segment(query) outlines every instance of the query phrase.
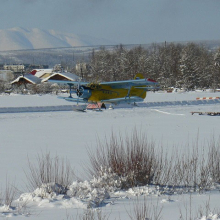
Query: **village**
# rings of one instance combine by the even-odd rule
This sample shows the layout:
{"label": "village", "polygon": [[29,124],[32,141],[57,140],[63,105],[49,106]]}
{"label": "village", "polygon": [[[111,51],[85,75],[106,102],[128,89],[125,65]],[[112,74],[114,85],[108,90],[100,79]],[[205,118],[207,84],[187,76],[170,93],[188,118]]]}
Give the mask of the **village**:
{"label": "village", "polygon": [[[48,80],[58,80],[77,81],[82,79],[83,70],[84,72],[87,67],[85,63],[79,63],[75,65],[75,70],[69,72],[63,68],[61,64],[56,64],[52,69],[47,65],[42,65],[20,64],[10,64],[0,65],[0,92],[10,94],[11,92],[15,92],[24,93],[28,90],[32,90],[32,93],[34,87],[37,93],[48,93],[52,92],[50,85],[47,84]],[[78,77],[73,71],[78,73]],[[44,87],[43,91],[40,87]],[[61,90],[64,91],[65,89]],[[46,86],[46,91],[45,89]]]}

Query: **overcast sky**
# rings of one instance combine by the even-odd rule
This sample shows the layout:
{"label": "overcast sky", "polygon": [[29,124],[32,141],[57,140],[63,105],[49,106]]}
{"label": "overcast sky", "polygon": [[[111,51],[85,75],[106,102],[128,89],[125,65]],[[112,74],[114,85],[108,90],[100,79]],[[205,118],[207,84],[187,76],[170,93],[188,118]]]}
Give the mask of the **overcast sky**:
{"label": "overcast sky", "polygon": [[117,43],[128,44],[132,43],[139,44],[168,41],[168,42],[175,41],[206,40],[220,39],[220,0],[1,0],[0,11],[0,29],[7,29],[15,27],[51,29],[68,33],[83,34],[99,38],[104,38],[113,41]]}

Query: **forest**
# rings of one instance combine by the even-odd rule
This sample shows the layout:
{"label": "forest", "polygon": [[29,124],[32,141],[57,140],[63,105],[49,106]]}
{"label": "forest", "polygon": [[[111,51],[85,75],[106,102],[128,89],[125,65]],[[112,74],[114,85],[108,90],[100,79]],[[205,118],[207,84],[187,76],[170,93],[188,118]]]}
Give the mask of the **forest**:
{"label": "forest", "polygon": [[163,88],[175,87],[182,88],[187,90],[212,88],[215,89],[219,87],[220,81],[220,48],[212,50],[209,49],[203,45],[192,43],[185,44],[165,43],[164,45],[158,44],[152,44],[146,48],[139,46],[129,49],[127,49],[122,45],[117,46],[111,50],[106,49],[102,46],[98,51],[93,50],[90,56],[89,63],[89,67],[83,74],[86,80],[97,81],[105,81],[124,80],[134,78],[136,73],[142,73],[146,78],[150,78],[158,81],[162,89]]}
{"label": "forest", "polygon": [[[220,48],[217,43],[214,48],[204,43],[168,43],[154,43],[146,45],[131,45],[103,46],[99,47],[77,48],[41,50],[18,51],[11,54],[0,55],[0,62],[19,63],[46,64],[52,68],[55,64],[60,63],[64,70],[74,73],[82,77],[82,80],[91,82],[110,81],[133,79],[137,73],[142,73],[145,78],[150,78],[159,82],[161,89],[168,89],[171,87],[178,88],[182,88],[186,90],[203,89],[209,88],[214,89],[220,88]],[[0,90],[4,90],[3,81],[0,87]]]}

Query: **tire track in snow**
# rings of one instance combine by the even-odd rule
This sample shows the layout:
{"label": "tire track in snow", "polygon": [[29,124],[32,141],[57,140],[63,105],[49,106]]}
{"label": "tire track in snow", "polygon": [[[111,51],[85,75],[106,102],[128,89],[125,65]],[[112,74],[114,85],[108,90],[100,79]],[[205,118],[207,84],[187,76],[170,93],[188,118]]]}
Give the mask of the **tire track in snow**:
{"label": "tire track in snow", "polygon": [[156,111],[157,112],[165,114],[172,115],[184,116],[186,114],[179,114],[167,112],[155,109],[150,109]]}

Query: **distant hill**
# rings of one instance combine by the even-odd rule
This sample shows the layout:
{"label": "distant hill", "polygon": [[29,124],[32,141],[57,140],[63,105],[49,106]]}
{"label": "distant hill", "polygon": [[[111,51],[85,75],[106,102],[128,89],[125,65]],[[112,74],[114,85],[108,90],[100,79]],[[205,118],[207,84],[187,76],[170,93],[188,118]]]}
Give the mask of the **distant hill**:
{"label": "distant hill", "polygon": [[108,40],[95,38],[93,37],[82,35],[78,35],[70,33],[63,33],[52,30],[43,30],[36,28],[31,29],[17,28],[13,28],[5,30],[0,30],[0,51],[16,50],[31,49],[50,48],[65,47],[82,46],[105,45],[117,44]]}

